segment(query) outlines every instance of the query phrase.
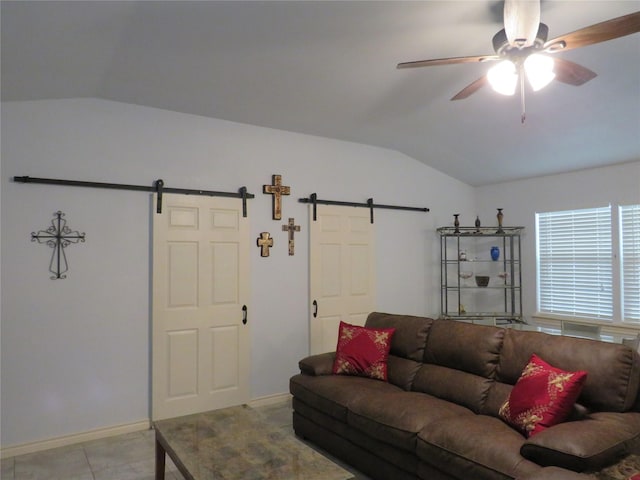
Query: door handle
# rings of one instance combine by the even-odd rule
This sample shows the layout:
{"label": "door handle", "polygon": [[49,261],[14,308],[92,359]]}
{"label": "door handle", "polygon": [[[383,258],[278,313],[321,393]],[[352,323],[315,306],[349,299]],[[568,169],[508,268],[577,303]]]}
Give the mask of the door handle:
{"label": "door handle", "polygon": [[313,317],[316,318],[318,313],[318,303],[315,299],[313,302],[314,310]]}
{"label": "door handle", "polygon": [[248,318],[248,310],[246,305],[243,305],[242,308],[243,315],[242,322],[245,326],[247,324]]}

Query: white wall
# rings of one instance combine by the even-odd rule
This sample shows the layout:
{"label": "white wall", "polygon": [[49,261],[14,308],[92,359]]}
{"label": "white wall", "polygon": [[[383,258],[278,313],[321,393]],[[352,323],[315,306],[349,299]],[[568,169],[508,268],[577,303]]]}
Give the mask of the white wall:
{"label": "white wall", "polygon": [[[396,152],[362,145],[94,99],[61,100],[7,103],[2,105],[1,257],[2,261],[1,390],[2,448],[143,420],[149,417],[150,260],[149,255],[151,204],[148,193],[13,183],[14,175],[147,185],[161,177],[169,187],[233,191],[244,185],[257,197],[249,202],[252,239],[269,230],[276,241],[269,258],[261,258],[256,246],[252,256],[252,293],[250,316],[252,332],[252,399],[288,391],[288,378],[297,371],[297,361],[308,353],[308,207],[296,200],[316,192],[320,198],[362,202],[372,196],[377,203],[430,207],[430,214],[376,210],[377,247],[378,309],[398,313],[437,315],[439,308],[436,226],[452,223],[452,213],[474,211],[474,189]],[[58,209],[65,213],[71,228],[86,232],[86,243],[68,247],[69,278],[52,281],[47,271],[51,249],[30,241],[30,232],[46,228]],[[271,221],[271,196],[262,194],[262,185],[270,183],[272,174],[282,174],[284,184],[291,186],[291,196],[283,198],[283,222]],[[289,258],[282,226],[292,216],[303,229],[296,237],[296,255]],[[511,206],[504,202],[508,216]]]}
{"label": "white wall", "polygon": [[536,262],[535,239],[535,213],[540,212],[586,208],[619,204],[640,204],[640,161],[630,163],[569,173],[498,184],[477,188],[478,211],[480,215],[495,221],[496,207],[504,208],[504,225],[523,225],[525,229],[522,239],[523,304],[523,314],[529,321],[536,310]]}

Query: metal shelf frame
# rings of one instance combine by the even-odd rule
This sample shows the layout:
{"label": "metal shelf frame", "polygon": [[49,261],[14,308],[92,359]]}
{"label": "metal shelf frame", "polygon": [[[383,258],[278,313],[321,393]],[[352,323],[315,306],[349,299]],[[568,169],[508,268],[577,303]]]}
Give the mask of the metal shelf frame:
{"label": "metal shelf frame", "polygon": [[[521,234],[525,227],[441,227],[437,229],[440,238],[441,318],[471,321],[492,319],[495,324],[524,323],[522,312]],[[485,267],[499,262],[508,277],[502,279],[502,284],[481,287],[474,285],[465,285],[460,275],[463,266],[469,265]],[[489,311],[478,311],[468,312],[463,309],[463,298],[476,300],[476,295],[483,291],[498,291],[503,290],[501,309],[497,305]],[[501,246],[501,258],[496,261],[489,259],[475,259],[461,260],[460,252],[475,248],[481,239],[490,239]],[[455,301],[456,305],[450,305]]]}

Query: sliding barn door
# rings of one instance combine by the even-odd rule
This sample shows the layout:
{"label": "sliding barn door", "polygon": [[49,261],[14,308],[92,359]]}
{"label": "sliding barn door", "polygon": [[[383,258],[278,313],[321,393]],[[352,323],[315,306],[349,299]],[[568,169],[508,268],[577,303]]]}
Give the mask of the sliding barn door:
{"label": "sliding barn door", "polygon": [[364,208],[323,205],[317,205],[317,220],[313,222],[312,207],[310,208],[310,297],[312,302],[310,324],[310,353],[315,354],[336,350],[338,328],[340,321],[358,325],[363,325],[369,313],[375,309],[375,264],[374,225],[370,223],[370,211]]}
{"label": "sliding barn door", "polygon": [[240,199],[164,194],[162,214],[153,214],[152,381],[152,416],[154,420],[210,410],[244,403],[249,400],[249,325],[246,321],[249,296],[249,227],[247,218],[242,218],[242,204]]}

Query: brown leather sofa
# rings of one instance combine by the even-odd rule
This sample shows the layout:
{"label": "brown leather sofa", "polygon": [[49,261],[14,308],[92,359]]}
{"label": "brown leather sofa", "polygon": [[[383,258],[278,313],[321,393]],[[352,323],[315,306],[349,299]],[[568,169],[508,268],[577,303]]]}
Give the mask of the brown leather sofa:
{"label": "brown leather sofa", "polygon": [[[335,352],[312,356],[299,361],[301,373],[290,378],[290,391],[293,396],[293,426],[297,435],[317,445],[371,477],[380,480],[442,480],[447,479],[470,480],[540,480],[593,478],[583,473],[597,471],[640,449],[640,355],[625,345],[451,321],[374,312],[369,315],[365,326],[373,328],[395,328],[388,360],[388,382],[361,377],[331,374]],[[586,370],[588,375],[571,419],[527,438],[499,418],[498,412],[533,353],[563,370]]]}

